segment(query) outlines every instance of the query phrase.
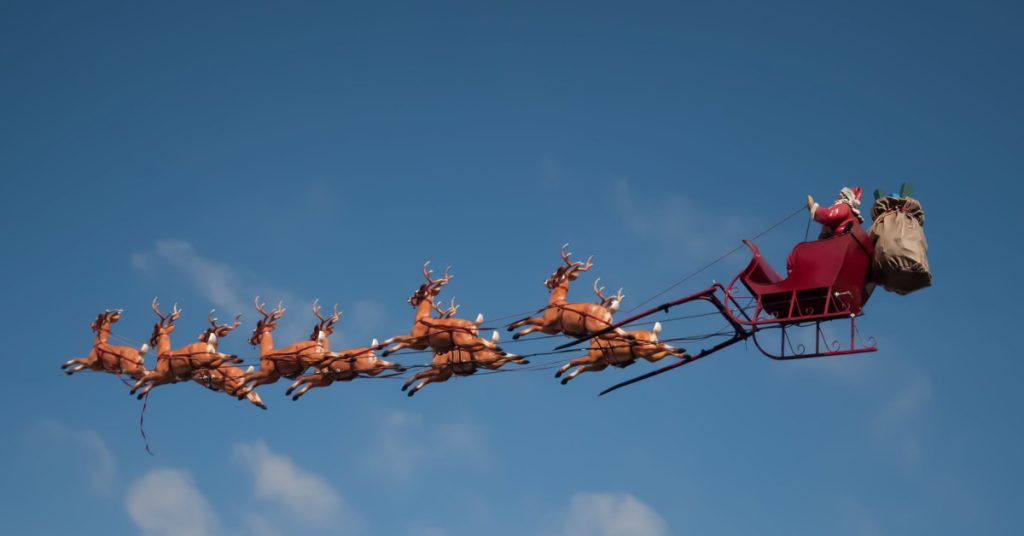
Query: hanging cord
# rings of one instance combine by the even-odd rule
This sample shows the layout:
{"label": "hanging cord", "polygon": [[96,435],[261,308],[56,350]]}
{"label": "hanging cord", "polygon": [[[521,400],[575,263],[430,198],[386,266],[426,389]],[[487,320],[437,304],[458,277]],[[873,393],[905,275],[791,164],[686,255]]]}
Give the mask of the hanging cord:
{"label": "hanging cord", "polygon": [[[634,306],[625,312],[627,313],[635,311],[646,304],[661,296],[721,261],[744,248],[743,243],[719,257],[689,274],[682,279],[674,283],[668,287]],[[806,205],[803,205],[792,213],[776,223],[754,236],[749,240],[755,240],[773,230],[806,209]]]}

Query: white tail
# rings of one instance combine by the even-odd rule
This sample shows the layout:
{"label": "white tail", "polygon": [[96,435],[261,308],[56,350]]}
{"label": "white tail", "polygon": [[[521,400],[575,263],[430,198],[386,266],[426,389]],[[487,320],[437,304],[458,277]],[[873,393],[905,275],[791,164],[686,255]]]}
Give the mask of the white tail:
{"label": "white tail", "polygon": [[251,365],[246,369],[246,373],[249,374],[253,373],[254,371],[254,367],[255,366]]}
{"label": "white tail", "polygon": [[499,332],[495,330],[495,331],[492,332],[491,341],[496,343],[500,340],[500,336]]}
{"label": "white tail", "polygon": [[653,327],[652,329],[652,333],[656,336],[661,332],[662,327],[660,323],[661,322],[656,322]]}
{"label": "white tail", "polygon": [[145,343],[140,347],[139,352],[141,356],[143,356],[149,351],[150,347],[148,344],[149,343]]}
{"label": "white tail", "polygon": [[484,322],[484,318],[482,314],[478,314],[473,324],[480,325]]}
{"label": "white tail", "polygon": [[371,344],[371,348],[374,348],[378,346],[379,344],[378,340],[377,338],[373,338]]}

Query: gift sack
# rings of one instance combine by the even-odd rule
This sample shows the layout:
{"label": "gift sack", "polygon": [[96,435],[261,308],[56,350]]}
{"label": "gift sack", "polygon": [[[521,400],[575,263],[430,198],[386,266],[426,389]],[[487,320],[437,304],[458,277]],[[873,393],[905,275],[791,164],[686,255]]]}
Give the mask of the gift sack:
{"label": "gift sack", "polygon": [[873,280],[889,291],[904,295],[931,285],[931,277],[927,257],[927,242],[923,231],[924,215],[921,204],[914,198],[880,197],[875,202],[872,208],[872,223],[869,234],[876,239],[872,266]]}

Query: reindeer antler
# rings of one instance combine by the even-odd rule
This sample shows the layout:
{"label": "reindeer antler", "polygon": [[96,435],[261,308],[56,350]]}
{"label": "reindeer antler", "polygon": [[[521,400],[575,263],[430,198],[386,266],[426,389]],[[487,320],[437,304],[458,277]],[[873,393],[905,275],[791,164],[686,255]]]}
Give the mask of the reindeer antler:
{"label": "reindeer antler", "polygon": [[266,312],[263,306],[259,301],[259,296],[256,296],[254,303],[256,309],[264,318],[264,320],[268,319],[272,314]]}
{"label": "reindeer antler", "polygon": [[151,307],[154,312],[160,319],[160,324],[163,324],[166,319],[165,315],[161,313],[158,307],[158,298],[155,296],[151,304]]}
{"label": "reindeer antler", "polygon": [[441,279],[436,280],[431,278],[432,271],[427,268],[430,261],[427,261],[422,268],[422,273],[432,288],[438,288],[447,284],[450,280],[452,276],[449,275],[450,266],[445,268],[444,275]]}
{"label": "reindeer antler", "polygon": [[323,317],[320,312],[319,301],[317,298],[313,303],[312,308],[315,315],[321,322],[321,324],[326,321]]}
{"label": "reindeer antler", "polygon": [[455,298],[452,298],[450,304],[449,308],[445,310],[441,310],[433,300],[431,304],[434,310],[440,314],[440,318],[450,318],[456,314],[459,307],[455,302]]}
{"label": "reindeer antler", "polygon": [[221,336],[237,328],[240,324],[240,320],[241,314],[236,315],[235,319],[231,325],[225,324],[217,324],[217,319],[214,315],[215,310],[213,308],[208,314],[208,319],[212,329],[222,332]]}
{"label": "reindeer antler", "polygon": [[605,304],[608,300],[603,294],[604,287],[599,287],[600,278],[597,278],[594,282],[594,290],[596,294],[600,300],[602,304]]}

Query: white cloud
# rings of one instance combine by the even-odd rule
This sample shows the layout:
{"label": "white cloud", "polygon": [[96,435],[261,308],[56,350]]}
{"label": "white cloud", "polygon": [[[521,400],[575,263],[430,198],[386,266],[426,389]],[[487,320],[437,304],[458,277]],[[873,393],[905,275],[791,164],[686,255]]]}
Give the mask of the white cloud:
{"label": "white cloud", "polygon": [[129,515],[144,536],[204,536],[218,533],[219,522],[216,515],[207,500],[196,487],[191,477],[187,472],[171,469],[153,469],[134,482],[127,494],[126,505]]}
{"label": "white cloud", "polygon": [[704,255],[720,252],[748,235],[753,227],[752,222],[744,220],[738,215],[703,208],[681,195],[663,195],[662,191],[637,200],[626,181],[616,182],[614,197],[617,211],[625,226],[639,237],[663,243],[674,249],[683,248],[688,255]]}
{"label": "white cloud", "polygon": [[[161,267],[169,267],[181,275],[226,318],[238,313],[254,314],[252,299],[258,296],[272,307],[281,300],[288,311],[274,335],[276,342],[282,342],[279,346],[306,339],[316,321],[311,311],[313,299],[301,297],[292,292],[273,287],[254,274],[234,268],[228,263],[202,255],[190,242],[177,239],[156,240],[154,251],[131,254],[131,265],[139,272],[156,277]],[[343,303],[338,307],[344,314],[331,340],[331,347],[335,349],[368,344],[374,335],[373,331],[384,321],[386,309],[378,303],[370,300],[357,300],[349,306]],[[332,304],[325,301],[321,306],[329,312]],[[351,334],[359,337],[354,342]]]}
{"label": "white cloud", "polygon": [[425,429],[422,416],[416,413],[394,410],[383,417],[374,442],[369,449],[372,454],[369,459],[370,468],[378,472],[395,479],[409,479],[421,464],[430,463],[482,463],[486,460],[483,434],[478,428],[466,423],[444,423]]}
{"label": "white cloud", "polygon": [[344,527],[350,532],[361,530],[363,523],[357,514],[351,509],[338,492],[319,476],[299,468],[288,456],[272,452],[262,440],[251,443],[235,445],[235,458],[249,470],[255,483],[253,492],[256,498],[281,505],[295,520],[317,527]]}
{"label": "white cloud", "polygon": [[668,533],[667,526],[663,518],[648,506],[631,495],[624,493],[598,493],[580,492],[573,495],[561,529],[552,536],[662,536]]}
{"label": "white cloud", "polygon": [[114,456],[104,440],[96,431],[85,429],[74,429],[56,421],[47,421],[39,424],[36,428],[50,439],[63,443],[73,448],[84,456],[85,460],[80,465],[85,467],[92,490],[96,493],[102,495],[108,495],[112,492],[116,479],[117,470]]}
{"label": "white cloud", "polygon": [[883,406],[879,412],[878,418],[881,423],[899,425],[914,419],[931,397],[931,382],[924,375],[918,375],[900,389],[896,396]]}
{"label": "white cloud", "polygon": [[278,300],[282,300],[290,312],[299,311],[301,316],[287,315],[275,334],[275,339],[292,342],[305,339],[315,321],[308,308],[312,300],[298,297],[289,291],[272,288],[253,274],[237,270],[227,263],[204,256],[189,242],[177,239],[164,239],[156,241],[154,250],[142,253],[134,253],[131,257],[131,266],[142,273],[156,277],[161,267],[167,267],[183,275],[196,291],[218,310],[221,317],[229,317],[239,313],[253,314],[253,304],[251,300],[257,296],[272,305]]}

